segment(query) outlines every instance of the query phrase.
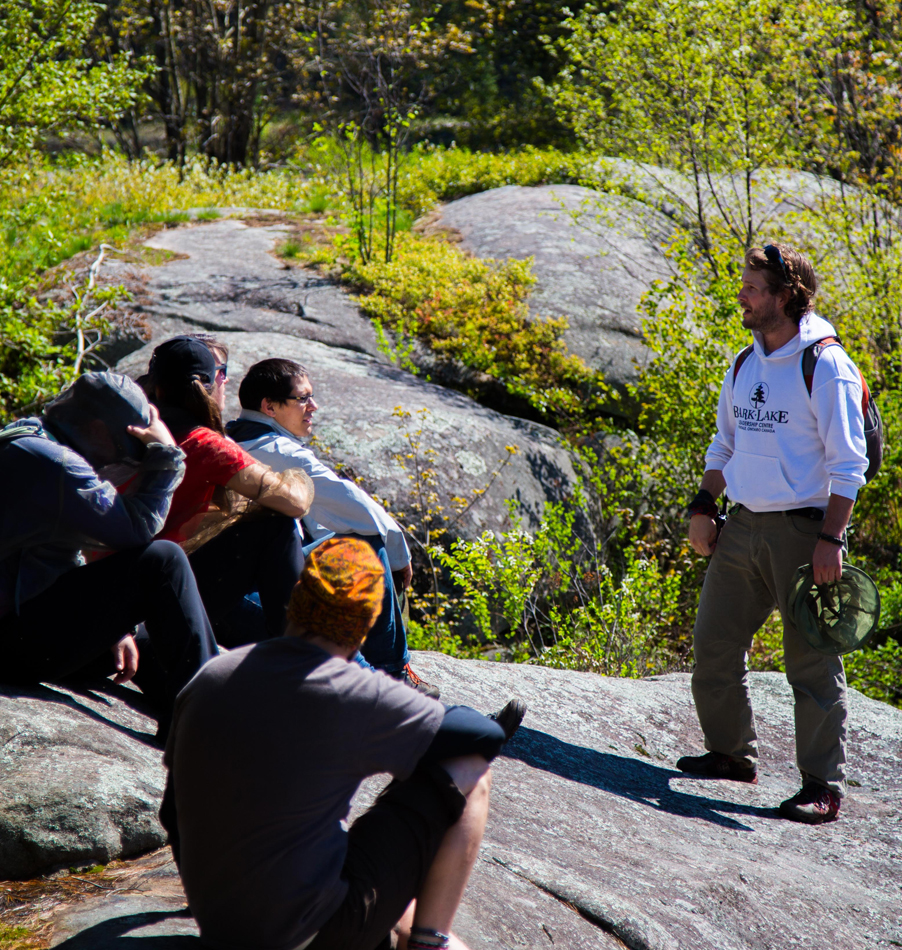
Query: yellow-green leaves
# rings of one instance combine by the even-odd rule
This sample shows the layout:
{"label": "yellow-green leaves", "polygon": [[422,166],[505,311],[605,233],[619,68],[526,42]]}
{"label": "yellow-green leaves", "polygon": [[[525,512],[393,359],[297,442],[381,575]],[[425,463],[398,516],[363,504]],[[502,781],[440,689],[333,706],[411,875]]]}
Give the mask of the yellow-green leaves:
{"label": "yellow-green leaves", "polygon": [[100,10],[96,5],[85,0],[0,0],[0,167],[28,154],[43,131],[69,126],[95,127],[100,121],[117,116],[138,98],[140,86],[149,72],[148,64],[131,61],[126,55],[111,56],[108,61],[96,63],[84,57],[83,49]]}
{"label": "yellow-green leaves", "polygon": [[[796,129],[805,105],[816,93],[821,80],[820,63],[831,56],[848,16],[838,0],[806,0],[794,5],[771,0],[665,0],[654,4],[629,0],[608,15],[589,8],[567,22],[573,32],[559,44],[568,61],[548,92],[585,141],[610,154],[651,166],[670,202],[682,208],[697,227],[700,243],[706,249],[716,242],[711,230],[722,229],[739,249],[751,243],[767,215],[755,205],[756,173],[767,167],[794,165],[800,157]],[[688,188],[671,188],[660,166],[676,170],[688,177]]]}

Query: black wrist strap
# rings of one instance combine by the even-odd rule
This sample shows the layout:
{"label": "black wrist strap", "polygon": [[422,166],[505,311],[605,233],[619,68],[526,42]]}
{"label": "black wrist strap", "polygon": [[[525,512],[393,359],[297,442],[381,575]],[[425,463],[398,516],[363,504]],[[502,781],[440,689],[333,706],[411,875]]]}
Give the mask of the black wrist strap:
{"label": "black wrist strap", "polygon": [[696,495],[688,505],[686,509],[687,513],[690,517],[697,514],[705,515],[715,519],[718,513],[716,502],[713,495],[706,490],[702,489]]}
{"label": "black wrist strap", "polygon": [[817,536],[819,539],[840,547],[844,545],[843,539],[820,531]]}

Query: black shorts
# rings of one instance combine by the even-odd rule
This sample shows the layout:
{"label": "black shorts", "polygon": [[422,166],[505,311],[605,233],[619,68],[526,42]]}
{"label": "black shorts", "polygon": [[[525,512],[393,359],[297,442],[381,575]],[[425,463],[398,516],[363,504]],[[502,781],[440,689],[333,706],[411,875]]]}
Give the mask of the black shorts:
{"label": "black shorts", "polygon": [[407,781],[390,783],[367,812],[360,816],[349,829],[347,854],[342,875],[349,886],[345,899],[333,915],[320,929],[308,950],[375,950],[387,937],[410,903],[419,893],[447,830],[460,819],[467,800],[445,771],[436,765],[421,766]]}

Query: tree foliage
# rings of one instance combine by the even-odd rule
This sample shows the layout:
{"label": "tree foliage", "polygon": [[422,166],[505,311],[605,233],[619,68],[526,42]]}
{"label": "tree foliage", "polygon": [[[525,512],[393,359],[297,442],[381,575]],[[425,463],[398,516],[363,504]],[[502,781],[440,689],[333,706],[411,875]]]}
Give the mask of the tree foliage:
{"label": "tree foliage", "polygon": [[[164,127],[168,157],[182,164],[193,149],[221,163],[238,164],[257,161],[263,129],[290,96],[292,76],[289,63],[297,46],[296,37],[305,3],[288,0],[113,0],[105,8],[102,31],[96,38],[96,53],[100,58],[122,52],[151,60],[155,67],[145,86],[152,114]],[[138,156],[144,147],[139,129],[141,114],[133,111],[118,125],[119,141],[131,156]]]}
{"label": "tree foliage", "polygon": [[[557,80],[547,90],[585,142],[606,153],[636,161],[694,225],[701,248],[707,253],[726,237],[738,251],[751,244],[770,212],[755,199],[763,168],[792,165],[800,158],[795,131],[819,82],[813,64],[835,45],[847,18],[841,6],[832,0],[811,0],[789,5],[772,0],[670,0],[651,6],[638,0],[629,0],[609,13],[590,7],[566,22],[571,31],[558,45],[567,60]],[[661,167],[683,173],[691,182],[688,191],[668,177]]]}
{"label": "tree foliage", "polygon": [[307,57],[301,71],[309,80],[305,93],[308,108],[315,102],[323,107],[317,127],[332,128],[341,169],[354,214],[353,226],[361,259],[368,263],[375,253],[377,220],[381,225],[381,248],[385,262],[392,261],[398,218],[399,171],[411,138],[414,120],[435,94],[438,64],[452,54],[465,55],[471,52],[469,33],[457,23],[440,21],[434,16],[439,7],[431,0],[321,0],[309,8],[302,37]]}
{"label": "tree foliage", "polygon": [[98,63],[86,55],[85,48],[99,12],[97,5],[86,0],[0,0],[0,167],[28,155],[44,132],[76,125],[89,128],[104,120],[112,119],[136,102],[142,82],[147,74],[147,64],[122,53]]}
{"label": "tree foliage", "polygon": [[819,97],[813,102],[812,116],[815,120],[803,129],[803,143],[810,160],[817,162],[824,171],[848,183],[865,185],[898,203],[902,200],[902,23],[902,3],[898,0],[848,0],[845,32],[842,41],[825,58],[820,73]]}

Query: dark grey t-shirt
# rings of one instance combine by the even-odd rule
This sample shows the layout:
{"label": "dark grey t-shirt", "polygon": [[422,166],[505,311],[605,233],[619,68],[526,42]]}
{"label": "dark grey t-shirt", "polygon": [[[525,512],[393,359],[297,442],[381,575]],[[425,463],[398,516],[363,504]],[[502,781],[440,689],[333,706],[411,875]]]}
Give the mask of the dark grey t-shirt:
{"label": "dark grey t-shirt", "polygon": [[372,673],[297,638],[283,637],[232,651],[207,663],[180,694],[164,762],[172,769],[181,845],[181,873],[188,900],[206,944],[219,950],[291,950],[317,931],[339,906],[348,888],[340,877],[348,845],[341,822],[348,814],[350,802],[362,778],[385,771],[403,779],[411,773],[442,723],[444,706],[380,672]]}

